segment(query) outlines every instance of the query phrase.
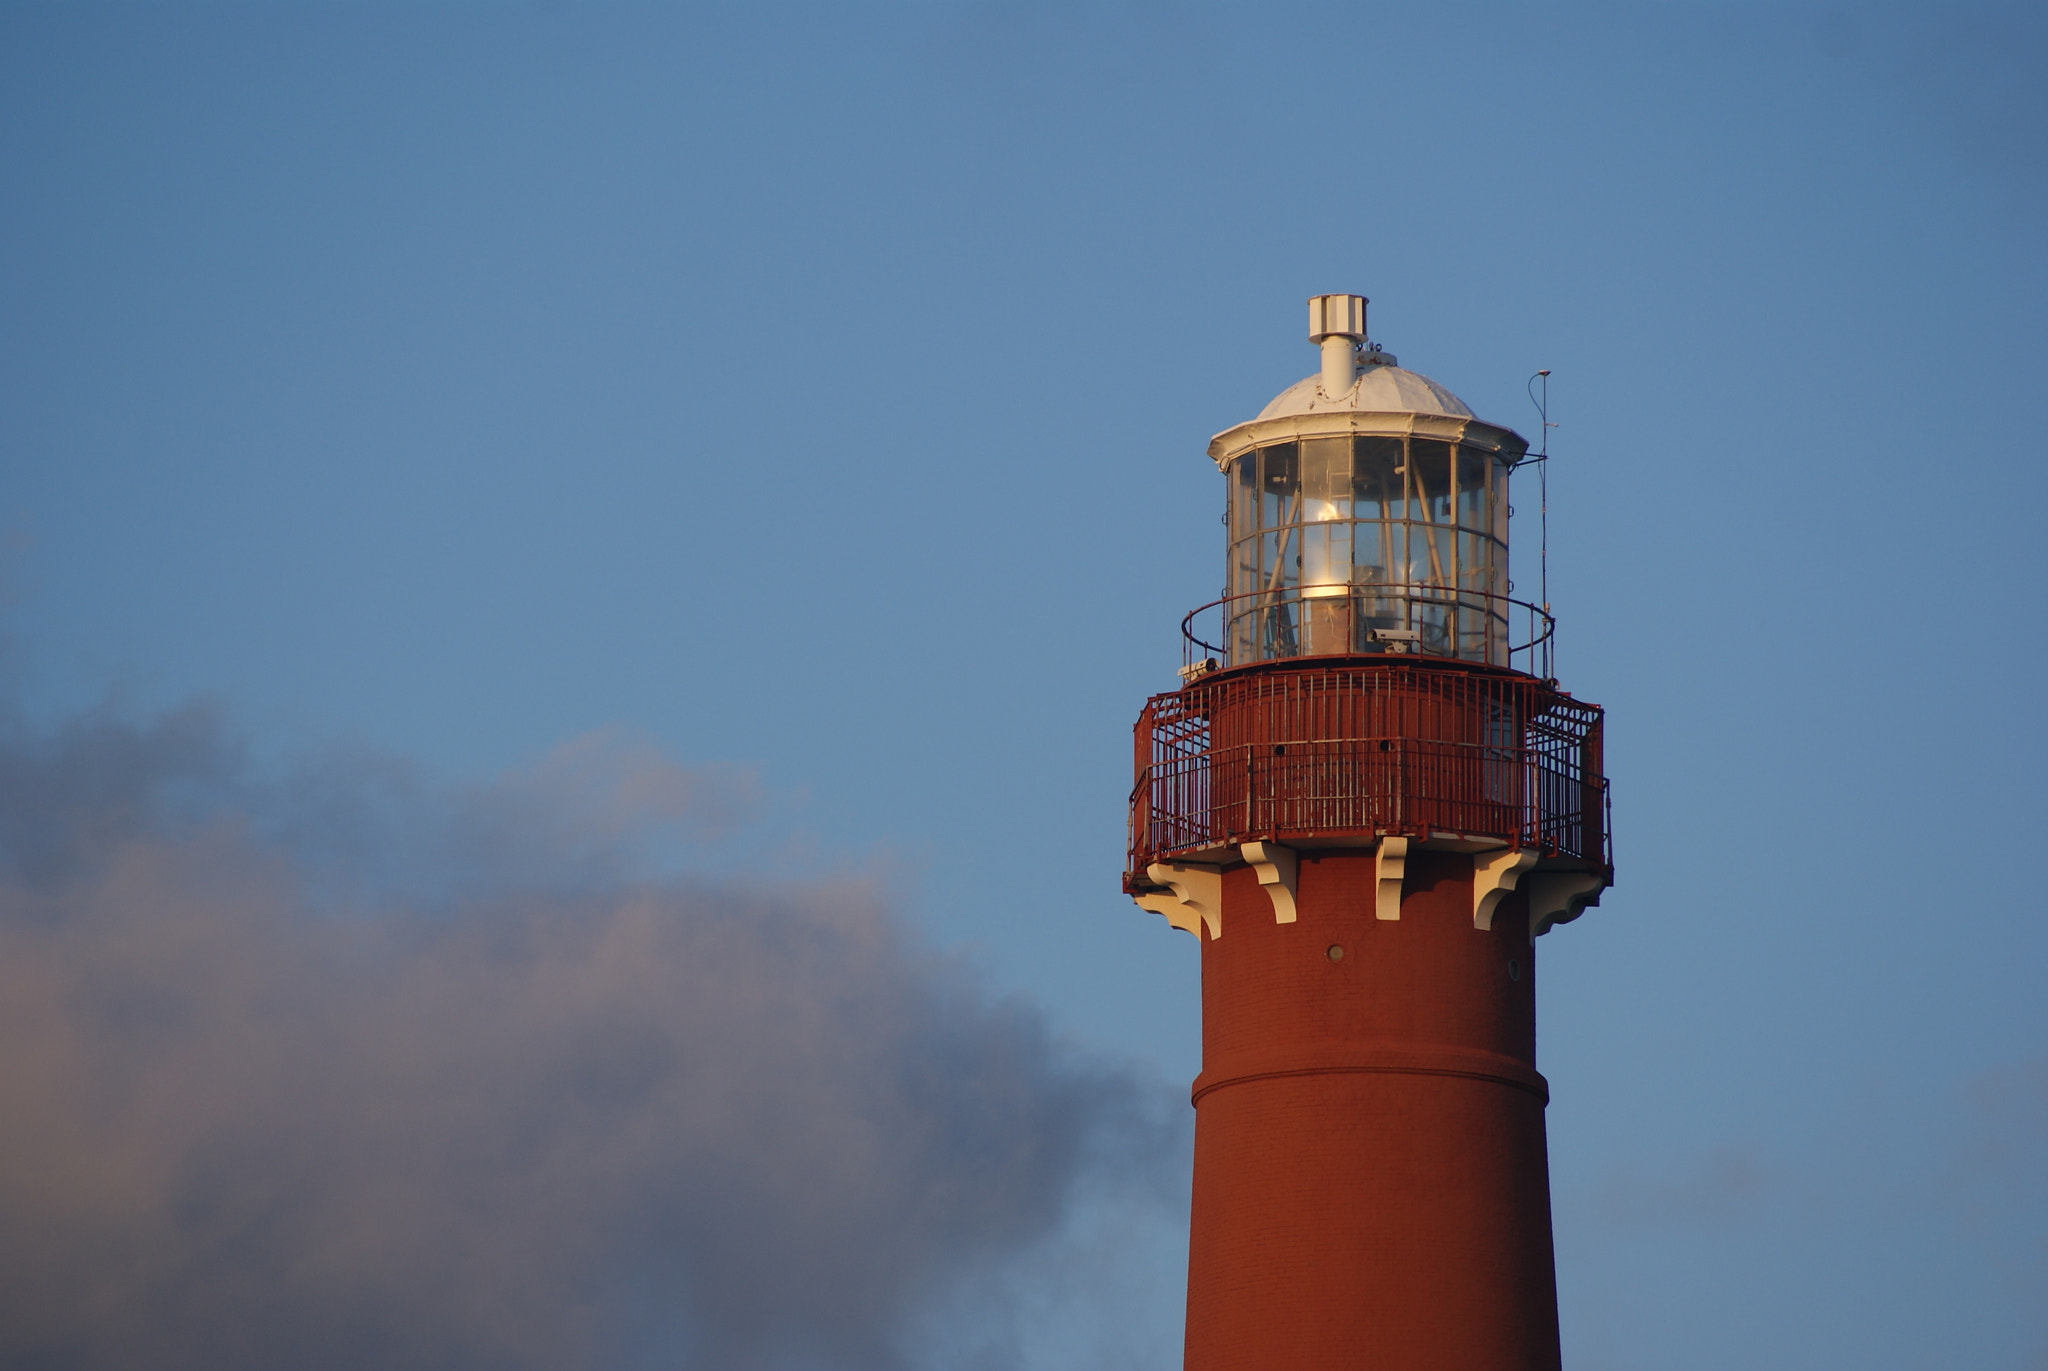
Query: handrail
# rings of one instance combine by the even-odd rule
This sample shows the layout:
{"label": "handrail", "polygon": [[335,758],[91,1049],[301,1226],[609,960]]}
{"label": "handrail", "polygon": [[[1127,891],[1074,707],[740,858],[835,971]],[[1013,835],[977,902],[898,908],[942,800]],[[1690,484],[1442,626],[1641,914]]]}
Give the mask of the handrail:
{"label": "handrail", "polygon": [[[1466,610],[1511,625],[1514,610],[1522,610],[1529,640],[1505,647],[1505,662],[1490,663],[1514,668],[1514,658],[1526,655],[1526,673],[1547,680],[1553,678],[1555,618],[1543,608],[1519,598],[1475,589],[1459,589],[1420,583],[1343,583],[1335,587],[1288,586],[1225,596],[1197,607],[1184,616],[1181,626],[1184,678],[1191,678],[1204,669],[1244,665],[1249,661],[1288,660],[1304,657],[1358,655],[1389,652],[1451,660],[1473,660],[1425,649],[1420,641],[1384,641],[1371,645],[1350,644],[1347,653],[1301,652],[1249,658],[1246,662],[1230,661],[1228,648],[1208,641],[1197,633],[1194,620],[1205,612],[1218,611],[1225,627],[1241,613],[1285,606],[1326,604],[1371,599]],[[1234,613],[1229,607],[1239,602],[1252,602]],[[1307,595],[1305,589],[1321,592]]]}

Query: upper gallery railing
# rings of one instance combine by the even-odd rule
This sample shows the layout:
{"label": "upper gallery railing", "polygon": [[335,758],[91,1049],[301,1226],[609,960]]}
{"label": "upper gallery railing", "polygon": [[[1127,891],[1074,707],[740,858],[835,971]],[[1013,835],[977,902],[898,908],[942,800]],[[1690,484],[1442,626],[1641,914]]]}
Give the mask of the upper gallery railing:
{"label": "upper gallery railing", "polygon": [[1183,620],[1183,676],[1190,679],[1206,670],[1301,657],[1398,653],[1453,658],[1515,669],[1543,680],[1553,679],[1554,618],[1536,604],[1488,592],[1416,583],[1289,586],[1225,597],[1191,611]]}
{"label": "upper gallery railing", "polygon": [[1424,658],[1394,658],[1371,664],[1303,664],[1288,671],[1211,675],[1149,701],[1136,727],[1136,782],[1131,796],[1129,872],[1139,879],[1154,860],[1253,840],[1442,833],[1495,839],[1603,868],[1611,865],[1602,756],[1602,711],[1527,675],[1465,670]]}

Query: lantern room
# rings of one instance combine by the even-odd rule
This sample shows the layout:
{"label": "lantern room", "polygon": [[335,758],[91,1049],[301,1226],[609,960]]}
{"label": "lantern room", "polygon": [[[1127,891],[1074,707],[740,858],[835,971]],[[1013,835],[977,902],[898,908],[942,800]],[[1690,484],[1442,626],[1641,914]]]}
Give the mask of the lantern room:
{"label": "lantern room", "polygon": [[[1508,476],[1527,453],[1528,442],[1512,431],[1480,421],[1451,391],[1406,369],[1366,337],[1364,297],[1324,296],[1310,300],[1310,338],[1323,350],[1321,370],[1278,395],[1255,419],[1216,436],[1208,452],[1228,477],[1228,567],[1225,597],[1191,618],[1190,638],[1231,666],[1302,656],[1414,653],[1502,666],[1535,664],[1512,660],[1548,638],[1548,616],[1509,597]],[[1200,630],[1221,633],[1220,643],[1195,635]]]}

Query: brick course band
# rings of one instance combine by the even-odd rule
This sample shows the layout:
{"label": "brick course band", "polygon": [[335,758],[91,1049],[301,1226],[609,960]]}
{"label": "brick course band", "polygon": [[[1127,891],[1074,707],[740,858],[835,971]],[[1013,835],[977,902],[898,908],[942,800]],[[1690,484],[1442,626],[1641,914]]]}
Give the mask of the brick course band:
{"label": "brick course band", "polygon": [[1191,1086],[1191,1103],[1198,1106],[1205,1095],[1228,1086],[1263,1079],[1330,1074],[1387,1074],[1432,1075],[1486,1081],[1527,1092],[1548,1106],[1549,1092],[1546,1078],[1523,1062],[1496,1053],[1452,1047],[1380,1048],[1346,1044],[1332,1044],[1277,1051],[1235,1053],[1224,1056],[1204,1069]]}

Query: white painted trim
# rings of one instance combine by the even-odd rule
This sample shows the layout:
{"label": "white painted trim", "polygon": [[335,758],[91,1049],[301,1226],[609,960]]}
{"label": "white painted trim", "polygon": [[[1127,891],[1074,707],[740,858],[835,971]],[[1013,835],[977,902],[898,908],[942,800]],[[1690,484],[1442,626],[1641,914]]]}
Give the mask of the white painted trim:
{"label": "white painted trim", "polygon": [[1331,410],[1249,421],[1215,436],[1207,452],[1222,470],[1246,451],[1269,443],[1310,438],[1355,435],[1413,436],[1438,438],[1496,452],[1505,460],[1516,461],[1526,452],[1527,442],[1514,432],[1474,418],[1400,411]]}

